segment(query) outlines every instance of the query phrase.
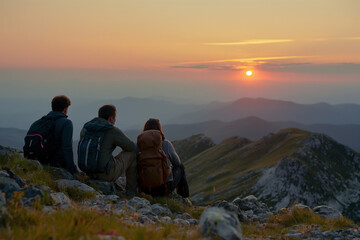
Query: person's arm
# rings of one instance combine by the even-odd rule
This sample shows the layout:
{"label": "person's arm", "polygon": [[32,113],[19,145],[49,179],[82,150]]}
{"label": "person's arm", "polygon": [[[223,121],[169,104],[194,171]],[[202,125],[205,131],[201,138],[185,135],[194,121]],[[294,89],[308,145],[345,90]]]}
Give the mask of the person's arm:
{"label": "person's arm", "polygon": [[61,137],[61,146],[66,166],[67,169],[73,174],[78,172],[78,171],[76,167],[73,156],[73,148],[72,144],[73,142],[72,138],[73,132],[73,126],[72,122],[69,120],[65,122],[62,130]]}
{"label": "person's arm", "polygon": [[120,129],[116,128],[112,131],[115,131],[114,136],[114,141],[115,145],[121,147],[123,151],[127,151],[129,152],[136,151],[136,147],[135,143],[126,136]]}
{"label": "person's arm", "polygon": [[180,167],[181,163],[180,157],[178,155],[175,150],[175,149],[170,141],[166,140],[165,141],[166,150],[163,151],[167,151],[168,154],[170,159],[169,159],[174,168]]}

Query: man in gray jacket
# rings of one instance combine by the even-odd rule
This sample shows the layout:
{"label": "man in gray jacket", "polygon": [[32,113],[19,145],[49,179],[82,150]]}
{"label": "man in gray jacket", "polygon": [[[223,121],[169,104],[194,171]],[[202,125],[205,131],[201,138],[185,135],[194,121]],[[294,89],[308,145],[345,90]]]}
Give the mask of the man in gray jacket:
{"label": "man in gray jacket", "polygon": [[[137,162],[136,145],[118,128],[114,126],[116,119],[116,108],[112,105],[103,105],[98,112],[98,116],[85,124],[80,134],[79,151],[79,168],[91,177],[95,179],[114,182],[122,175],[126,172],[126,190],[128,194],[133,194],[137,192]],[[103,137],[99,138],[99,149],[94,151],[94,149],[87,149],[93,147],[97,147],[88,142],[87,146],[83,144],[86,135],[91,138],[93,136],[101,136],[101,132],[103,132]],[[118,145],[123,151],[113,158],[112,153]],[[88,166],[92,164],[87,162],[89,160],[95,160],[97,165],[90,172]],[[89,153],[96,153],[98,155],[97,158],[86,156]]]}

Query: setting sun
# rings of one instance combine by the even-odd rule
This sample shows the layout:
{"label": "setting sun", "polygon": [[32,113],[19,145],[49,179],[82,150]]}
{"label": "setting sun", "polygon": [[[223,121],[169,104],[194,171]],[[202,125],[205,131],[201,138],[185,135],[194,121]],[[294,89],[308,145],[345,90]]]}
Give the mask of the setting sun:
{"label": "setting sun", "polygon": [[246,72],[247,77],[248,76],[252,76],[253,74],[253,72],[249,70],[247,71]]}

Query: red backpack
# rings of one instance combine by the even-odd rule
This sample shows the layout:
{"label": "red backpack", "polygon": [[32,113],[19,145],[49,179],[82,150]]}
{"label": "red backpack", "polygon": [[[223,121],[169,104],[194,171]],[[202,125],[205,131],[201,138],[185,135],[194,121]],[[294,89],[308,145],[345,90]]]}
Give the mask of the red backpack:
{"label": "red backpack", "polygon": [[139,187],[139,191],[151,194],[153,190],[165,187],[165,197],[167,194],[167,185],[166,183],[170,175],[171,170],[168,165],[168,160],[162,148],[162,136],[159,130],[147,130],[140,134],[137,139],[137,143],[140,151],[140,154],[138,160]]}

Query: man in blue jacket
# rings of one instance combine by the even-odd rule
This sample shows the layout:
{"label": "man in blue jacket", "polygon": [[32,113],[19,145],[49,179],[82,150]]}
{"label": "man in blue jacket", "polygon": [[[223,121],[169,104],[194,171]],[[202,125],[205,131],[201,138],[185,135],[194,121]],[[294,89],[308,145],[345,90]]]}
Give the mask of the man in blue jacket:
{"label": "man in blue jacket", "polygon": [[52,111],[48,113],[47,117],[53,117],[58,118],[55,122],[54,137],[55,141],[58,146],[52,158],[51,165],[64,168],[71,172],[73,174],[78,172],[73,156],[73,145],[72,147],[73,139],[73,125],[71,120],[67,119],[68,107],[72,104],[69,98],[63,95],[61,95],[53,98],[51,105],[52,105]]}
{"label": "man in blue jacket", "polygon": [[73,174],[78,172],[73,156],[72,138],[73,134],[73,124],[67,117],[68,108],[71,103],[69,98],[64,95],[53,97],[51,104],[52,110],[48,114],[32,124],[25,138],[24,156],[30,159],[36,159],[45,164],[49,164],[53,166],[65,168]]}

